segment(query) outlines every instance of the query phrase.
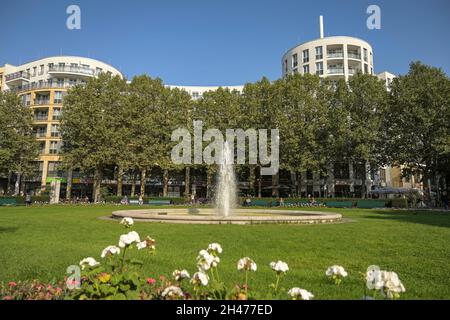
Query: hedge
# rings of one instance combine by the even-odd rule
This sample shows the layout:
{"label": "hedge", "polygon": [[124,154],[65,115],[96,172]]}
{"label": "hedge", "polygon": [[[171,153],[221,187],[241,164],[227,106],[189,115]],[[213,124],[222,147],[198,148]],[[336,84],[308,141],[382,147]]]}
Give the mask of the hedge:
{"label": "hedge", "polygon": [[[174,204],[183,204],[187,203],[187,199],[182,197],[143,197],[143,200],[144,204],[147,204],[149,200],[169,200]],[[123,198],[123,196],[107,196],[103,199],[108,203],[120,203]],[[140,198],[138,197],[128,197],[128,200],[137,200]]]}
{"label": "hedge", "polygon": [[[32,203],[38,202],[43,203],[49,203],[50,201],[50,196],[32,196],[31,199]],[[1,198],[12,199],[16,199],[17,204],[20,205],[24,205],[26,197],[24,196],[2,196],[4,197],[0,197]]]}

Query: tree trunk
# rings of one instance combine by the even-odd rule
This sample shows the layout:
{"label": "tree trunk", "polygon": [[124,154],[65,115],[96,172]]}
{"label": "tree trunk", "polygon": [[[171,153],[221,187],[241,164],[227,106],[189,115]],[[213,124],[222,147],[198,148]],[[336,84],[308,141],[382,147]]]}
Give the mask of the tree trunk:
{"label": "tree trunk", "polygon": [[7,189],[6,191],[8,195],[11,195],[12,193],[13,188],[12,183],[12,179],[13,173],[10,171],[8,174]]}
{"label": "tree trunk", "polygon": [[302,176],[301,172],[299,172],[296,174],[297,186],[297,195],[300,199],[302,196],[302,189],[301,191],[302,185]]}
{"label": "tree trunk", "polygon": [[186,167],[185,170],[185,190],[184,195],[186,198],[189,197],[190,193],[190,167]]}
{"label": "tree trunk", "polygon": [[19,171],[16,175],[16,178],[14,190],[14,196],[18,196],[20,192],[21,173]]}
{"label": "tree trunk", "polygon": [[295,172],[291,172],[290,174],[291,180],[290,195],[291,197],[295,197],[296,189],[296,176]]}
{"label": "tree trunk", "polygon": [[69,202],[71,198],[72,184],[73,171],[72,169],[68,169],[67,179],[66,194],[66,200],[69,200]]}
{"label": "tree trunk", "polygon": [[135,196],[136,182],[136,178],[134,173],[133,172],[132,183],[131,188],[131,192],[130,197],[134,197]]}
{"label": "tree trunk", "polygon": [[167,197],[168,195],[168,187],[169,175],[169,171],[166,169],[164,169],[163,174],[163,197]]}
{"label": "tree trunk", "polygon": [[254,188],[255,184],[255,166],[253,165],[249,165],[249,182],[248,180],[249,185],[248,194],[252,196],[254,196],[255,192]]}
{"label": "tree trunk", "polygon": [[272,175],[272,197],[276,197],[277,199],[279,196],[279,172],[274,175]]}
{"label": "tree trunk", "polygon": [[118,168],[117,179],[117,196],[120,197],[122,196],[123,190],[123,169],[120,165]]}
{"label": "tree trunk", "polygon": [[141,170],[140,187],[140,194],[143,198],[145,196],[145,192],[146,176],[146,168],[144,168]]}
{"label": "tree trunk", "polygon": [[101,201],[101,190],[102,172],[102,168],[101,166],[97,166],[95,169],[94,177],[94,181],[92,198],[95,204],[96,203],[100,201]]}
{"label": "tree trunk", "polygon": [[210,169],[208,167],[207,172],[207,188],[206,197],[209,201],[212,197],[212,181],[213,175]]}
{"label": "tree trunk", "polygon": [[257,167],[258,171],[258,198],[261,198],[262,196],[262,182],[261,167]]}

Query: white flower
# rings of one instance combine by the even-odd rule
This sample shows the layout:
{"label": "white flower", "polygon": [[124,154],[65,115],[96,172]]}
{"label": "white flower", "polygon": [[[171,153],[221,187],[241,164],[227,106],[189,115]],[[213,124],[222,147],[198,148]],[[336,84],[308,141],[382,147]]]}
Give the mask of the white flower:
{"label": "white flower", "polygon": [[336,265],[334,265],[330,267],[326,270],[326,275],[330,277],[331,277],[334,275],[342,277],[347,277],[348,275],[348,274],[342,266]]}
{"label": "white flower", "polygon": [[382,293],[388,297],[386,298],[393,299],[399,297],[399,294],[406,291],[405,288],[395,272],[383,271],[382,272],[382,278],[384,281],[384,287]]}
{"label": "white flower", "polygon": [[120,224],[124,225],[126,228],[131,227],[134,223],[133,219],[129,217],[126,217],[121,220]]}
{"label": "white flower", "polygon": [[88,257],[80,261],[79,265],[83,268],[81,269],[84,270],[86,266],[86,265],[90,265],[88,266],[93,267],[99,265],[100,263],[95,260],[95,259],[91,257]]}
{"label": "white flower", "polygon": [[200,284],[204,286],[208,285],[209,279],[208,275],[202,272],[196,272],[193,276],[191,280],[191,283],[195,285],[199,285]]}
{"label": "white flower", "polygon": [[222,253],[222,248],[220,244],[216,243],[212,243],[208,245],[208,247],[207,251],[211,254],[215,254],[217,255]]}
{"label": "white flower", "polygon": [[271,262],[270,265],[271,268],[278,273],[286,273],[289,269],[287,263],[284,262],[279,260],[280,261],[275,262]]}
{"label": "white flower", "polygon": [[145,241],[141,241],[143,242],[138,242],[136,245],[137,249],[139,250],[143,249],[147,247],[147,242]]}
{"label": "white flower", "polygon": [[173,276],[176,281],[179,281],[190,277],[190,276],[187,270],[176,270],[173,272]]}
{"label": "white flower", "polygon": [[219,257],[215,257],[205,250],[201,250],[198,255],[197,258],[197,265],[200,271],[206,271],[208,270],[212,267],[217,267],[217,266],[220,261]]}
{"label": "white flower", "polygon": [[385,296],[389,299],[393,299],[398,298],[400,294],[406,291],[404,286],[395,272],[389,271],[381,271],[375,268],[367,270],[366,277],[366,285],[369,290],[378,290]]}
{"label": "white flower", "polygon": [[372,267],[374,268],[369,268],[366,273],[366,285],[369,290],[379,290],[383,288],[384,284],[384,282],[382,278],[382,271],[381,271],[376,267]]}
{"label": "white flower", "polygon": [[314,296],[312,293],[306,290],[296,287],[289,289],[288,294],[295,300],[311,300]]}
{"label": "white flower", "polygon": [[183,293],[181,289],[179,287],[175,286],[170,286],[166,288],[165,288],[161,295],[166,298],[172,299],[183,298]]}
{"label": "white flower", "polygon": [[239,260],[237,264],[237,268],[240,272],[240,270],[251,271],[255,271],[257,270],[257,266],[255,262],[250,258],[248,257],[244,257]]}
{"label": "white flower", "polygon": [[119,247],[123,248],[132,244],[136,242],[140,242],[140,238],[137,232],[133,231],[132,231],[127,234],[124,234],[120,236],[119,241]]}
{"label": "white flower", "polygon": [[101,258],[103,258],[108,255],[112,255],[119,254],[120,252],[120,248],[116,246],[112,245],[107,247],[102,251],[101,256]]}

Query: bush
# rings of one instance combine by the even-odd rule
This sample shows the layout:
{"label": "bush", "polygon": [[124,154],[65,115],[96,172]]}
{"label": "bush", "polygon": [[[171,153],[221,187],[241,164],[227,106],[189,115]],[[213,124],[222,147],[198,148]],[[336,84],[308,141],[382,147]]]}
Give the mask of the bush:
{"label": "bush", "polygon": [[394,199],[390,199],[388,202],[388,207],[395,208],[408,208],[408,203],[407,199],[401,198],[396,198]]}
{"label": "bush", "polygon": [[[183,204],[187,202],[185,198],[179,197],[143,197],[144,204],[148,204],[149,199],[150,200],[170,200],[172,204],[178,205]],[[120,203],[123,198],[123,196],[107,196],[103,199],[108,203]],[[129,200],[137,200],[140,198],[138,197],[128,197]]]}

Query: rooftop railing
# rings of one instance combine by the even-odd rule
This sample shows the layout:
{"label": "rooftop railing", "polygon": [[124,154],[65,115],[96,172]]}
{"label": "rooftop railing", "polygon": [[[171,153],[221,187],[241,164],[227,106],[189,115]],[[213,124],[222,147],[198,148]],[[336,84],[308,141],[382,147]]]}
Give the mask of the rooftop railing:
{"label": "rooftop railing", "polygon": [[21,72],[18,72],[6,75],[5,78],[5,79],[7,82],[10,81],[17,79],[23,78],[26,79],[30,79],[30,74],[28,72],[24,71],[19,71]]}
{"label": "rooftop railing", "polygon": [[88,75],[93,76],[95,75],[95,70],[91,68],[84,67],[78,66],[53,66],[49,68],[49,72],[68,73],[75,73]]}

